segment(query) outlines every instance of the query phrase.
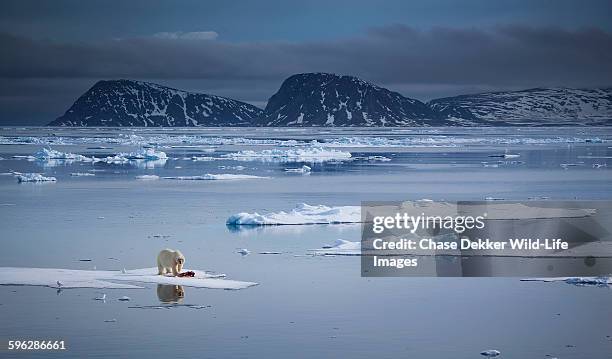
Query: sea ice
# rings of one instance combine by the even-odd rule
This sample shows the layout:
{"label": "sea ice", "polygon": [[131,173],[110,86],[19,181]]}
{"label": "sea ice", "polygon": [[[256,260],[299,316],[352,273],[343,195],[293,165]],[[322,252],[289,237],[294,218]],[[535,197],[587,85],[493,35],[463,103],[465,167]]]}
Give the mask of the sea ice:
{"label": "sea ice", "polygon": [[324,248],[310,250],[310,252],[320,255],[346,255],[348,256],[361,255],[361,241],[353,242],[341,239],[337,239],[333,245],[327,246],[322,247]]}
{"label": "sea ice", "polygon": [[323,205],[310,205],[302,203],[289,212],[279,211],[281,212],[272,212],[260,214],[256,212],[250,213],[245,212],[232,215],[227,219],[226,224],[231,226],[242,225],[262,226],[263,225],[296,225],[319,224],[356,223],[361,222],[361,211],[359,206],[343,206],[331,207]]}
{"label": "sea ice", "polygon": [[247,150],[226,154],[224,157],[240,161],[253,161],[276,162],[325,162],[334,160],[337,161],[350,160],[351,154],[348,152],[314,146],[309,147],[282,149],[267,149],[259,151]]}
{"label": "sea ice", "polygon": [[529,281],[552,282],[564,282],[570,284],[585,286],[608,286],[612,285],[612,277],[602,276],[596,277],[555,277],[545,278],[529,278],[521,279],[521,281]]}
{"label": "sea ice", "polygon": [[38,173],[24,173],[22,174],[18,174],[17,176],[18,182],[55,182],[58,180],[54,177],[46,177]]}
{"label": "sea ice", "polygon": [[306,165],[301,166],[303,167],[297,168],[287,168],[286,167],[285,172],[292,173],[296,173],[307,174],[311,173],[311,167],[310,167]]}
{"label": "sea ice", "polygon": [[137,175],[139,176],[134,177],[139,180],[158,180],[160,177],[157,175]]}
{"label": "sea ice", "polygon": [[265,179],[270,177],[255,176],[253,175],[229,174],[204,174],[206,175],[194,176],[173,176],[163,177],[163,179],[178,180],[235,180],[256,179]]}
{"label": "sea ice", "polygon": [[57,160],[69,162],[95,162],[95,158],[91,157],[87,157],[79,154],[67,153],[62,152],[48,148],[43,148],[36,152],[33,156],[34,159],[42,161],[46,161]]}
{"label": "sea ice", "polygon": [[230,289],[234,290],[247,288],[258,283],[229,280],[224,279],[224,275],[215,275],[202,271],[194,270],[196,277],[174,277],[157,275],[157,267],[122,271],[57,269],[47,268],[34,268],[0,267],[0,285],[21,285],[42,286],[65,289],[72,288],[101,288],[124,289],[138,289],[143,287],[132,283],[142,283],[159,284],[180,285],[191,287],[218,289]]}
{"label": "sea ice", "polygon": [[482,351],[480,354],[487,357],[496,357],[500,355],[501,353],[500,351],[492,349],[490,349],[488,350]]}
{"label": "sea ice", "polygon": [[75,177],[82,177],[95,176],[95,174],[94,173],[82,172],[74,172],[70,174],[72,175],[70,176]]}

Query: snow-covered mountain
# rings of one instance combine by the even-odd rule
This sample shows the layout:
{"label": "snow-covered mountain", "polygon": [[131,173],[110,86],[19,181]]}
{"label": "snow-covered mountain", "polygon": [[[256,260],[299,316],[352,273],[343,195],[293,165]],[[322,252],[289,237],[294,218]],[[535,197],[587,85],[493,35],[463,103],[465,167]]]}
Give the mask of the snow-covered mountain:
{"label": "snow-covered mountain", "polygon": [[352,76],[342,76],[325,73],[306,73],[291,76],[284,81],[277,93],[269,99],[261,125],[268,126],[333,126],[337,127],[358,126],[405,126],[442,125],[447,124],[445,120],[439,120],[439,116],[426,105],[418,100],[407,98],[399,94],[377,86]]}
{"label": "snow-covered mountain", "polygon": [[202,126],[244,126],[252,124],[254,119],[262,116],[263,110],[249,104],[226,98],[206,94],[192,93],[150,83],[128,80],[114,80],[110,81],[99,81],[73,104],[64,115],[49,124],[51,126]]}
{"label": "snow-covered mountain", "polygon": [[592,89],[548,88],[537,88],[521,91],[493,92],[436,99],[428,102],[429,106],[441,116],[457,125],[464,126],[492,126],[515,125],[535,126],[556,125],[612,125],[612,88]]}

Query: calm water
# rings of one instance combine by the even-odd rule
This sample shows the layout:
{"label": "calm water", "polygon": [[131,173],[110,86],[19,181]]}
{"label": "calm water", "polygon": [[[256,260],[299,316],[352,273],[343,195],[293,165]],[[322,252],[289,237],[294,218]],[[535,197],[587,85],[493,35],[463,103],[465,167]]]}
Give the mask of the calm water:
{"label": "calm water", "polygon": [[[180,248],[187,258],[187,267],[225,272],[232,279],[259,282],[259,286],[237,291],[185,288],[182,303],[210,306],[200,310],[182,306],[154,310],[172,289],[150,285],[140,290],[55,289],[18,286],[0,286],[0,339],[64,339],[69,351],[54,355],[68,357],[136,356],[141,357],[353,357],[478,358],[480,350],[500,349],[503,358],[602,358],[612,352],[612,293],[609,288],[580,287],[559,283],[533,283],[511,278],[360,278],[359,257],[307,257],[308,250],[342,239],[359,241],[359,226],[304,226],[232,231],[223,224],[229,215],[240,212],[289,210],[297,204],[357,205],[364,200],[404,200],[411,199],[480,200],[488,196],[515,199],[544,196],[553,199],[612,199],[611,129],[367,129],[336,130],[284,129],[180,129],[168,130],[0,128],[0,171],[36,172],[57,177],[57,183],[20,183],[11,175],[0,176],[0,266],[46,267],[80,269],[111,269],[153,267],[157,252],[164,247]],[[349,152],[358,160],[329,163],[230,160],[223,155],[243,150],[308,148],[312,140],[334,144],[336,150]],[[167,153],[170,159],[162,163],[101,164],[33,161],[12,156],[31,155],[45,146],[60,151],[100,157],[131,151],[149,145]],[[136,175],[189,176],[207,173],[249,174],[271,178],[239,181],[138,181]],[[284,172],[305,164],[313,167],[310,176]],[[505,160],[488,156],[506,153],[520,154],[519,158]],[[34,354],[1,352],[3,357],[27,357]],[[95,177],[72,177],[70,173],[90,171]],[[244,257],[236,253],[236,248],[248,248],[253,254]],[[211,161],[192,161],[192,156],[216,158]],[[107,293],[106,304],[91,299]],[[384,156],[391,161],[378,161],[368,156]],[[125,294],[133,299],[129,302],[116,301]],[[274,251],[282,254],[257,254],[263,251]]]}

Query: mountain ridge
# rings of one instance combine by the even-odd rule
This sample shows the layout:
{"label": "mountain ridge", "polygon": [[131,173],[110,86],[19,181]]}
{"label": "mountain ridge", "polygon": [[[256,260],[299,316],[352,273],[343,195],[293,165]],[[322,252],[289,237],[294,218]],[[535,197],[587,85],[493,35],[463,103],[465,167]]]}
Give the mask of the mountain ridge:
{"label": "mountain ridge", "polygon": [[77,99],[73,105],[61,116],[48,125],[53,126],[164,126],[173,127],[184,126],[188,127],[199,126],[245,126],[250,124],[253,119],[262,115],[262,110],[250,104],[227,98],[209,94],[189,92],[153,83],[133,80],[121,79],[117,80],[103,80],[99,81]]}
{"label": "mountain ridge", "polygon": [[64,115],[51,122],[49,126],[211,126],[255,126],[326,127],[475,126],[541,126],[564,125],[612,125],[612,87],[578,89],[563,87],[540,87],[515,91],[497,91],[444,97],[425,102],[413,99],[353,76],[324,73],[303,73],[293,75],[284,80],[279,89],[269,100],[264,110],[244,102],[209,94],[189,92],[149,82],[123,79],[99,81],[77,99]]}

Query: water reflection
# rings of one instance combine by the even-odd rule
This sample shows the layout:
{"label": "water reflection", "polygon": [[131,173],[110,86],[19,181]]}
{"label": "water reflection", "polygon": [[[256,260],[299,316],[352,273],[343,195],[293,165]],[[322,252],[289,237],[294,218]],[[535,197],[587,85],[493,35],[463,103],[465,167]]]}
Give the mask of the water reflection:
{"label": "water reflection", "polygon": [[184,287],[180,285],[171,285],[157,284],[157,295],[160,302],[165,303],[182,303],[185,295]]}

